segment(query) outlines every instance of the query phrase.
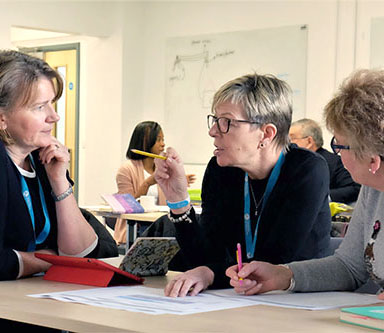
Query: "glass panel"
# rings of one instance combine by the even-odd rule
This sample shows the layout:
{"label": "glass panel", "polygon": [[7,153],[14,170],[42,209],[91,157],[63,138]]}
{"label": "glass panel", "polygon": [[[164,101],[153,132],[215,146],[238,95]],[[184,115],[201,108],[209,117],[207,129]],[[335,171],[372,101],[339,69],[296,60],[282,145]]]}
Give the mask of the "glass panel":
{"label": "glass panel", "polygon": [[65,139],[66,109],[66,66],[61,66],[57,68],[58,73],[59,72],[62,77],[64,82],[64,86],[63,93],[61,97],[58,101],[56,106],[57,112],[60,117],[60,121],[57,123],[56,128],[56,136],[59,141],[64,144],[67,144],[65,143]]}

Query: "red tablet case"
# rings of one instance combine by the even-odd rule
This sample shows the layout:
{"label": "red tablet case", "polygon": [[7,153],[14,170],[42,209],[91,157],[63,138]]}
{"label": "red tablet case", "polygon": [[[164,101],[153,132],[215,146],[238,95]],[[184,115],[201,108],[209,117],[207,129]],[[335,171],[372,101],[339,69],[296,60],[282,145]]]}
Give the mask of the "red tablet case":
{"label": "red tablet case", "polygon": [[104,287],[115,285],[132,284],[142,283],[144,279],[113,266],[97,259],[87,258],[83,258],[45,254],[39,253],[35,253],[35,256],[52,264],[52,265],[44,275],[44,279],[48,280],[71,283],[90,285]]}

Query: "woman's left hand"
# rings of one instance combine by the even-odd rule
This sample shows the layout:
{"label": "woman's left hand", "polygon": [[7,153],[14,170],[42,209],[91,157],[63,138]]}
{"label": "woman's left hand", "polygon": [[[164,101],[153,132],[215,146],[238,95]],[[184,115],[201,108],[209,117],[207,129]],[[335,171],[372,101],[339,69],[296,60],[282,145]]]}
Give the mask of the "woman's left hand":
{"label": "woman's left hand", "polygon": [[186,174],[186,175],[188,186],[191,184],[193,184],[195,182],[196,178],[195,174]]}
{"label": "woman's left hand", "polygon": [[166,296],[175,297],[194,296],[207,288],[213,283],[214,275],[213,271],[206,266],[199,266],[175,277],[172,281],[169,282],[165,288],[164,293]]}
{"label": "woman's left hand", "polygon": [[52,137],[52,142],[48,145],[40,149],[39,154],[40,159],[45,168],[50,181],[57,182],[61,181],[66,180],[66,174],[68,166],[70,159],[70,155],[67,148],[59,142],[56,138]]}

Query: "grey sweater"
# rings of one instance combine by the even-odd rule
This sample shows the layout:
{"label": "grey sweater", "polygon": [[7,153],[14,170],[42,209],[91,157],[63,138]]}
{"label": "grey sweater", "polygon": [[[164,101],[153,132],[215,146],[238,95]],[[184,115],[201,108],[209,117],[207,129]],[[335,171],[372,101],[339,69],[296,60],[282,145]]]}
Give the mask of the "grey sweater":
{"label": "grey sweater", "polygon": [[379,229],[384,229],[384,193],[366,186],[362,186],[356,206],[345,237],[334,255],[324,258],[290,263],[289,266],[293,272],[296,284],[294,290],[303,292],[310,291],[321,291],[354,290],[363,284],[370,277],[382,287],[384,286],[384,231]]}

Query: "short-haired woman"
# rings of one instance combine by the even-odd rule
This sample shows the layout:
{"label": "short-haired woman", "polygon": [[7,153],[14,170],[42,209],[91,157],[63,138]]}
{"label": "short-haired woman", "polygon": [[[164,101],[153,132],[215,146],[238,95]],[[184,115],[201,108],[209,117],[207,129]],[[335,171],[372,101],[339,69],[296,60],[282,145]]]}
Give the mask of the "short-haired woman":
{"label": "short-haired woman", "polygon": [[251,74],[238,78],[227,83],[217,91],[213,99],[212,114],[208,116],[209,135],[214,139],[214,156],[207,166],[202,187],[202,213],[198,222],[189,202],[186,183],[182,176],[184,169],[179,156],[171,147],[167,151],[165,161],[155,161],[157,168],[155,177],[165,194],[171,209],[170,218],[175,224],[178,241],[192,269],[178,276],[166,286],[165,294],[171,296],[195,295],[209,286],[214,287],[229,287],[229,282],[224,273],[229,264],[236,262],[236,245],[240,242],[244,261],[263,260],[279,263],[322,257],[328,254],[330,235],[330,215],[328,201],[329,176],[326,162],[315,153],[290,145],[288,135],[292,115],[291,94],[289,86],[283,81],[271,75]]}

